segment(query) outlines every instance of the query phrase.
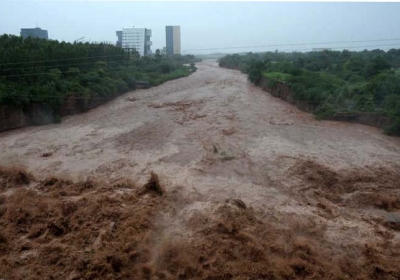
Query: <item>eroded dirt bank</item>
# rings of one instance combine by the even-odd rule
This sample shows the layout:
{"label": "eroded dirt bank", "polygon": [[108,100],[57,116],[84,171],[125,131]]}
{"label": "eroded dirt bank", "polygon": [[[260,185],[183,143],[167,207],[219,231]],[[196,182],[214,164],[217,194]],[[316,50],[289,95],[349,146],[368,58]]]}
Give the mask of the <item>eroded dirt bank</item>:
{"label": "eroded dirt bank", "polygon": [[[187,278],[210,279],[289,279],[297,278],[326,279],[356,278],[361,279],[396,279],[400,277],[400,172],[400,140],[383,135],[378,129],[360,125],[326,121],[318,122],[311,116],[251,85],[241,73],[220,68],[213,62],[203,62],[196,73],[186,78],[169,82],[155,88],[128,93],[105,105],[87,113],[66,118],[61,124],[27,128],[0,134],[0,165],[28,171],[31,175],[3,169],[1,176],[0,222],[4,230],[0,239],[0,276],[5,279],[41,279],[52,276],[56,279],[144,279],[166,279]],[[156,172],[165,191],[161,196],[154,192],[143,192],[143,186],[149,178],[150,171]]]}

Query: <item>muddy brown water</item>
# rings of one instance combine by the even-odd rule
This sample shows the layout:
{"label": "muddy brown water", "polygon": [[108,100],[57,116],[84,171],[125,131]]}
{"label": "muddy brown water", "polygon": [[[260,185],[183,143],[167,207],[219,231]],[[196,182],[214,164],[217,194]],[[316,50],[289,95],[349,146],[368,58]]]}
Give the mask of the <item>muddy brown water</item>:
{"label": "muddy brown water", "polygon": [[[301,112],[294,107],[262,91],[248,82],[245,75],[235,71],[219,68],[215,62],[203,62],[198,64],[198,71],[189,77],[168,82],[155,88],[130,92],[105,105],[86,113],[67,117],[59,124],[24,128],[0,134],[0,163],[8,165],[22,165],[35,174],[40,176],[69,174],[73,178],[83,178],[90,176],[112,180],[124,176],[139,176],[153,170],[169,179],[172,184],[185,183],[191,185],[193,180],[201,192],[209,190],[208,178],[221,180],[220,190],[242,181],[255,186],[248,177],[237,173],[251,173],[251,177],[277,177],[284,171],[280,166],[285,165],[294,158],[311,158],[337,169],[366,165],[400,163],[400,139],[386,136],[380,130],[366,126],[339,122],[317,121],[309,114]],[[207,161],[217,161],[217,167],[209,169]],[[51,157],[40,157],[45,153],[51,152]],[[219,150],[213,154],[214,146]],[[200,177],[198,172],[205,171]],[[250,166],[261,170],[252,170]],[[224,157],[231,160],[220,160]]]}
{"label": "muddy brown water", "polygon": [[[319,239],[338,247],[329,250],[338,254],[348,246],[362,246],[368,243],[393,244],[393,248],[398,248],[400,237],[397,225],[388,225],[385,217],[400,221],[399,205],[396,200],[399,196],[400,138],[385,136],[381,130],[363,125],[329,121],[318,121],[312,116],[270,95],[248,82],[245,75],[237,71],[219,68],[215,61],[205,61],[197,64],[197,72],[188,77],[168,82],[150,89],[130,92],[100,107],[85,113],[64,118],[60,124],[24,128],[0,134],[0,165],[23,168],[39,179],[54,176],[75,181],[90,180],[114,184],[128,178],[140,185],[145,183],[151,171],[157,173],[167,193],[180,192],[181,204],[173,215],[163,215],[159,217],[165,235],[188,241],[194,233],[187,222],[200,212],[212,214],[222,204],[239,199],[277,229],[293,231],[295,235],[310,235],[304,228],[318,228]],[[381,192],[383,197],[373,198]]]}

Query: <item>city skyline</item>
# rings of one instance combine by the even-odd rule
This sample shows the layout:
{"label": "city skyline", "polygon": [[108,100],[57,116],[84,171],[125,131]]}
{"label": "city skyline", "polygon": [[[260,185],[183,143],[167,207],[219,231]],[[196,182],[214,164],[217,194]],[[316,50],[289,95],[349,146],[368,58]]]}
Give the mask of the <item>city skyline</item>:
{"label": "city skyline", "polygon": [[[38,25],[50,31],[50,39],[71,42],[85,35],[85,41],[94,42],[115,42],[115,30],[119,30],[122,26],[145,26],[153,32],[153,50],[162,49],[165,45],[165,25],[183,25],[185,34],[182,38],[182,53],[201,53],[200,49],[215,49],[219,52],[230,52],[229,48],[245,46],[285,45],[311,43],[301,49],[310,49],[321,46],[312,45],[315,42],[341,42],[395,38],[399,37],[398,32],[400,7],[399,3],[282,3],[268,2],[247,3],[241,2],[230,3],[170,2],[152,2],[148,3],[138,2],[91,2],[35,1],[23,2],[23,5],[15,5],[15,1],[4,0],[0,4],[0,34],[11,34],[18,35],[21,27]],[[274,47],[262,48],[244,47],[235,49],[236,52],[276,50]],[[280,50],[287,51],[300,49],[299,47],[279,47]],[[42,10],[52,10],[51,14],[43,14]],[[322,46],[335,49],[336,45]],[[349,45],[343,44],[337,47],[346,47]],[[390,45],[382,48],[391,49]],[[90,12],[91,18],[86,17]]]}

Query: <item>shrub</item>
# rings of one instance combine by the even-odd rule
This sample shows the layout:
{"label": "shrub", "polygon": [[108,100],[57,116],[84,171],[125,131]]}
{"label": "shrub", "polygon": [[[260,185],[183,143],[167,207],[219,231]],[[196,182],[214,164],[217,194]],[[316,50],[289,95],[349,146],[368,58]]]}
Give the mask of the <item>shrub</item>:
{"label": "shrub", "polygon": [[220,67],[238,69],[247,74],[250,81],[257,82],[261,75],[267,78],[269,88],[275,88],[278,82],[285,82],[294,93],[293,99],[299,103],[309,103],[309,108],[315,108],[314,112],[318,118],[325,118],[340,111],[350,111],[373,112],[387,115],[392,119],[393,125],[386,132],[394,133],[399,130],[400,110],[398,103],[400,99],[400,51],[394,49],[387,52],[378,50],[358,52],[342,51],[329,51],[302,53],[289,53],[269,52],[257,54],[250,53],[243,55],[227,55],[219,60]]}
{"label": "shrub", "polygon": [[337,113],[337,111],[333,104],[326,102],[321,105],[313,112],[317,119],[326,119],[333,116]]}
{"label": "shrub", "polygon": [[[0,55],[0,103],[14,106],[20,108],[32,102],[40,102],[49,105],[56,115],[67,94],[72,93],[78,96],[100,96],[106,98],[135,88],[137,80],[150,82],[155,85],[168,80],[188,75],[195,70],[194,63],[200,60],[190,55],[183,56],[177,55],[170,57],[163,56],[151,57],[140,57],[135,54],[128,54],[123,50],[114,46],[105,44],[73,44],[51,40],[30,39],[22,40],[21,37],[5,35],[0,37],[0,49],[8,55]],[[25,61],[16,67],[3,66],[18,61]],[[191,63],[191,68],[182,67],[183,63]],[[42,61],[46,63],[31,63],[34,61]],[[79,57],[79,61],[75,60]]]}
{"label": "shrub", "polygon": [[124,93],[128,91],[129,91],[129,87],[128,86],[122,79],[118,79],[117,81],[116,79],[116,86],[119,93]]}

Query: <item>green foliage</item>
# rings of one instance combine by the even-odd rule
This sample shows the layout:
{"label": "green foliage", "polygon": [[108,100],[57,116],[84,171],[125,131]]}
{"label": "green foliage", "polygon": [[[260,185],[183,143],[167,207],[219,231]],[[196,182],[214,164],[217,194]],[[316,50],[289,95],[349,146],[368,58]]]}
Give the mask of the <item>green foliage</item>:
{"label": "green foliage", "polygon": [[279,81],[273,78],[269,78],[268,80],[268,84],[267,84],[270,89],[274,89],[279,83]]}
{"label": "green foliage", "polygon": [[165,82],[169,80],[177,79],[183,77],[190,75],[191,72],[188,69],[188,67],[183,66],[173,71],[166,74],[164,74],[160,76],[155,75],[155,76],[150,77],[149,81],[150,83],[151,84],[155,86]]}
{"label": "green foliage", "polygon": [[[33,102],[47,103],[55,113],[61,107],[66,96],[71,93],[78,97],[90,98],[92,96],[108,99],[114,96],[136,88],[136,81],[147,81],[155,86],[168,80],[186,76],[196,70],[194,63],[200,60],[191,55],[162,56],[159,50],[154,57],[140,57],[137,52],[128,53],[120,48],[108,44],[70,43],[34,38],[24,39],[20,37],[3,34],[0,38],[0,104],[12,105],[19,108],[28,105]],[[190,63],[191,67],[182,66]]]}
{"label": "green foliage", "polygon": [[261,77],[264,70],[264,63],[260,61],[258,61],[254,60],[256,61],[251,61],[248,70],[248,77],[251,82],[257,82]]}
{"label": "green foliage", "polygon": [[47,76],[47,80],[50,81],[57,81],[62,77],[62,73],[59,69],[55,68],[54,69],[50,69]]}
{"label": "green foliage", "polygon": [[127,84],[124,80],[120,79],[116,80],[116,85],[118,93],[123,93],[129,91],[129,88]]}
{"label": "green foliage", "polygon": [[240,70],[245,66],[246,61],[244,61],[240,55],[236,54],[232,55],[228,55],[224,57],[219,60],[219,66],[227,68],[235,69]]}
{"label": "green foliage", "polygon": [[390,69],[391,66],[390,66],[389,62],[385,60],[382,56],[380,56],[373,59],[373,60],[367,63],[363,70],[363,73],[366,78],[370,78],[386,70]]}
{"label": "green foliage", "polygon": [[79,68],[75,67],[70,67],[64,72],[64,76],[68,79],[72,79],[76,77],[79,77],[80,73],[81,73]]}
{"label": "green foliage", "polygon": [[280,72],[266,72],[262,73],[263,76],[269,79],[281,82],[286,82],[291,78],[291,74],[288,74]]}
{"label": "green foliage", "polygon": [[103,61],[96,61],[94,65],[96,67],[94,68],[100,70],[100,69],[104,70],[107,69],[108,65],[107,62]]}
{"label": "green foliage", "polygon": [[393,124],[390,126],[386,128],[386,133],[393,135],[400,135],[400,99],[399,94],[391,94],[386,97],[383,106],[385,108],[385,112],[393,119],[395,120]]}
{"label": "green foliage", "polygon": [[330,117],[335,115],[337,112],[337,108],[332,104],[328,102],[325,102],[321,105],[313,112],[317,119],[326,119]]}
{"label": "green foliage", "polygon": [[9,86],[5,88],[0,86],[0,103],[7,104],[14,107],[22,107],[27,104],[29,103],[29,99],[26,92],[23,93],[18,90],[17,91],[17,87],[13,88],[12,86]]}
{"label": "green foliage", "polygon": [[163,74],[171,72],[171,65],[167,63],[162,63],[160,66],[161,71]]}
{"label": "green foliage", "polygon": [[392,119],[393,125],[386,130],[390,134],[400,134],[400,49],[392,49],[387,52],[379,50],[357,52],[343,51],[330,51],[299,53],[288,53],[270,52],[254,54],[250,53],[243,55],[227,55],[219,60],[219,66],[239,70],[247,73],[250,81],[257,82],[260,76],[267,77],[269,88],[275,88],[278,83],[285,83],[294,93],[293,99],[299,103],[307,104],[318,118],[327,118],[339,112],[360,112],[383,113]]}

